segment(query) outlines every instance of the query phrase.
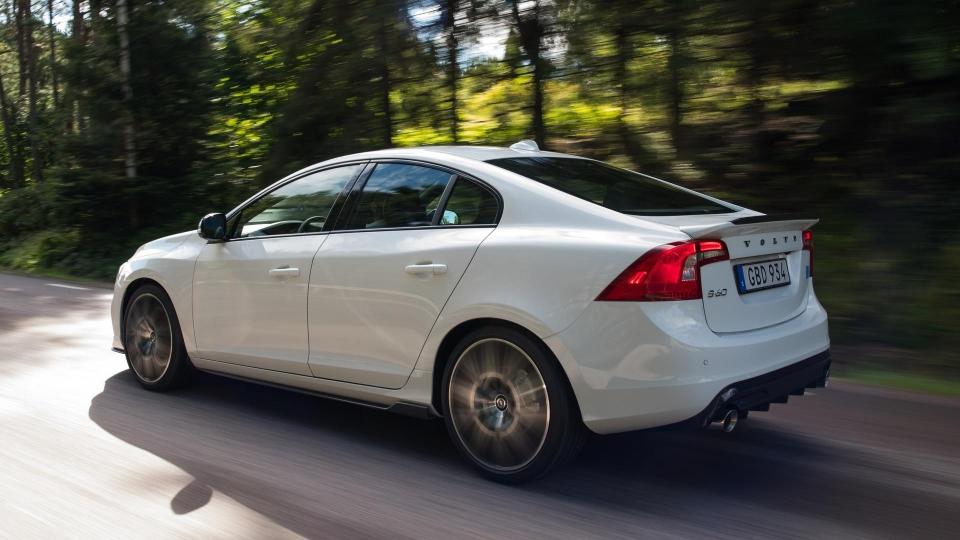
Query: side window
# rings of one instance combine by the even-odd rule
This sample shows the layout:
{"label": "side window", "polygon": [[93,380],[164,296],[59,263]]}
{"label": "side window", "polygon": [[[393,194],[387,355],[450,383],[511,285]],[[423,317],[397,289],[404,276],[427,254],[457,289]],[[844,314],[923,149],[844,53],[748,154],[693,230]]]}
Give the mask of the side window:
{"label": "side window", "polygon": [[315,232],[319,232],[325,229],[325,223],[334,204],[346,186],[363,168],[364,164],[357,164],[320,171],[288,183],[265,195],[242,210],[237,219],[237,223],[232,226],[233,236],[241,238]]}
{"label": "side window", "polygon": [[439,221],[440,225],[475,225],[496,224],[499,207],[498,200],[490,191],[469,180],[458,177]]}
{"label": "side window", "polygon": [[450,173],[427,167],[405,164],[382,163],[377,165],[364,186],[348,228],[353,229],[366,229],[431,226],[446,185],[452,177]]}

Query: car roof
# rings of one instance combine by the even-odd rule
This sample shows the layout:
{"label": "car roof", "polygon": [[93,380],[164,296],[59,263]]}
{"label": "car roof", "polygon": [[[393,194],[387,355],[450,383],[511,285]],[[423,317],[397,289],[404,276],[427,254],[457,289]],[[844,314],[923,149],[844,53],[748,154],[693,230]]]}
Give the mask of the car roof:
{"label": "car roof", "polygon": [[459,145],[457,146],[431,146],[419,147],[424,150],[444,153],[470,159],[481,161],[487,161],[495,159],[522,157],[550,156],[551,157],[568,157],[572,158],[579,157],[566,154],[540,150],[532,151],[501,147],[487,146],[469,146]]}
{"label": "car roof", "polygon": [[486,161],[504,158],[533,157],[542,156],[576,158],[580,157],[567,154],[539,150],[535,151],[491,146],[440,145],[436,146],[428,146],[397,148],[365,152],[336,158],[335,161],[362,159],[392,158],[401,157],[418,157],[428,158],[432,155],[442,154],[475,161]]}

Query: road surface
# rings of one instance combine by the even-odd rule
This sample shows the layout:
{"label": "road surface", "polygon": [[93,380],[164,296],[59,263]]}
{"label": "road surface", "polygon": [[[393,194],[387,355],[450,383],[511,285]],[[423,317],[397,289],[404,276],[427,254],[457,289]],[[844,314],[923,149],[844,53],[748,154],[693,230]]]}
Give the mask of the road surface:
{"label": "road surface", "polygon": [[907,538],[958,537],[960,522],[960,401],[909,395],[840,383],[756,415],[738,432],[646,432],[594,438],[576,463],[539,483],[507,488],[476,477],[460,460],[439,422],[421,421],[213,376],[201,376],[191,388],[168,395],[142,391],[127,372],[123,357],[110,351],[109,289],[0,274],[0,538],[288,538],[658,538],[822,537]]}

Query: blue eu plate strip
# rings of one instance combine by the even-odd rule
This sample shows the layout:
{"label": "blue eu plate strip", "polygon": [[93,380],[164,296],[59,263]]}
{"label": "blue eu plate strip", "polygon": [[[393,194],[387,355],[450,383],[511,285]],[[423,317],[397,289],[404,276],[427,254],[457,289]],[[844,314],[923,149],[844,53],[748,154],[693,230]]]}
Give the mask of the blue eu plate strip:
{"label": "blue eu plate strip", "polygon": [[737,279],[739,292],[743,293],[746,289],[746,286],[744,274],[742,265],[738,265],[734,267]]}

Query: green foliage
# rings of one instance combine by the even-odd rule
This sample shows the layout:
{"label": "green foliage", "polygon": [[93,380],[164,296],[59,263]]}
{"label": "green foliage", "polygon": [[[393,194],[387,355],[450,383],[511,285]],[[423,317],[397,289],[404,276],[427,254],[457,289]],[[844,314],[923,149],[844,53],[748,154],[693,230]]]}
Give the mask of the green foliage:
{"label": "green foliage", "polygon": [[49,205],[50,198],[43,186],[31,186],[18,189],[11,189],[0,191],[0,238],[10,239],[34,231],[41,230],[50,226],[49,214],[50,210]]}
{"label": "green foliage", "polygon": [[[960,6],[949,0],[850,2],[838,0],[712,1],[541,0],[519,3],[527,29],[543,28],[544,118],[547,146],[640,169],[766,212],[803,212],[821,217],[817,230],[816,287],[830,313],[834,342],[942,352],[914,357],[914,364],[939,370],[955,364],[960,338],[960,224],[956,180],[960,154]],[[39,127],[31,127],[18,84],[16,30],[10,21],[0,21],[0,38],[12,54],[0,56],[0,76],[8,106],[0,152],[0,265],[28,270],[53,270],[110,279],[116,266],[146,239],[191,228],[207,211],[226,210],[259,188],[301,167],[332,156],[393,145],[449,144],[452,140],[453,103],[457,104],[456,140],[471,144],[507,144],[533,136],[534,65],[507,1],[440,2],[436,0],[144,0],[131,4],[132,104],[123,102],[114,5],[104,2],[100,15],[86,13],[80,34],[57,32],[61,101],[53,104],[48,51],[40,50]],[[136,129],[137,177],[125,177],[121,121],[129,109]],[[502,58],[486,58],[474,49],[500,30],[507,35]],[[455,10],[453,19],[418,20],[414,10]],[[34,159],[43,159],[44,181],[32,177]],[[459,43],[457,69],[450,69],[450,43]]]}
{"label": "green foliage", "polygon": [[54,229],[32,233],[19,238],[17,242],[8,244],[7,248],[0,253],[0,266],[23,271],[62,270],[70,265],[63,262],[70,258],[79,240],[79,236],[76,230],[68,230]]}

